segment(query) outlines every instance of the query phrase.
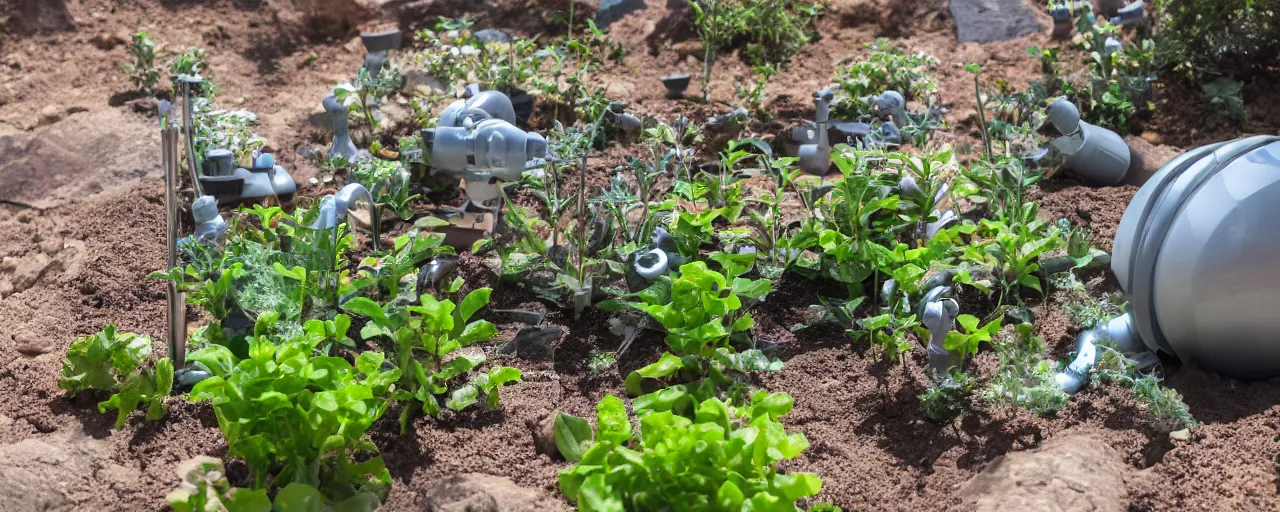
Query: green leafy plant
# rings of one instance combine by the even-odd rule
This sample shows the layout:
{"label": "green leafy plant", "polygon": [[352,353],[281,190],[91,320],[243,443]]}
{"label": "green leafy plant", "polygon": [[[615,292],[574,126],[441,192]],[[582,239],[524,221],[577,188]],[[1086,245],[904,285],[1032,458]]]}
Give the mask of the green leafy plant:
{"label": "green leafy plant", "polygon": [[922,52],[910,53],[886,40],[879,40],[868,45],[870,52],[867,57],[838,68],[835,80],[841,91],[832,106],[832,118],[867,119],[873,114],[871,99],[889,90],[900,92],[908,101],[915,101],[928,105],[938,104],[940,99],[937,81],[932,77],[931,70],[940,63],[937,59]]}
{"label": "green leafy plant", "polygon": [[703,102],[709,102],[710,81],[718,52],[728,46],[738,34],[746,31],[746,12],[733,0],[687,0],[693,10],[695,23],[704,51],[704,77],[702,86]]}
{"label": "green leafy plant", "polygon": [[382,124],[374,112],[377,103],[383,101],[397,91],[403,81],[403,76],[394,63],[388,62],[380,71],[376,77],[367,69],[361,66],[354,81],[347,83],[339,84],[333,91],[336,100],[362,114],[371,132],[377,132]]}
{"label": "green leafy plant", "polygon": [[[360,333],[364,339],[384,338],[394,342],[396,367],[400,369],[399,387],[393,395],[395,399],[406,403],[400,418],[402,430],[406,429],[415,408],[434,417],[440,414],[439,396],[453,390],[445,406],[459,412],[483,399],[488,408],[498,407],[500,387],[520,380],[521,372],[515,368],[496,366],[485,372],[470,375],[487,360],[482,353],[458,353],[461,349],[492,338],[497,334],[496,326],[485,320],[467,321],[489,302],[491,288],[481,288],[468,293],[459,305],[450,300],[441,301],[428,294],[420,295],[418,304],[400,308],[392,304],[380,305],[365,297],[356,297],[346,302],[342,308],[370,319]],[[456,279],[444,292],[456,293],[463,283]],[[471,375],[471,379],[463,384],[457,381]]]}
{"label": "green leafy plant", "polygon": [[1159,377],[1153,373],[1141,373],[1137,370],[1135,362],[1113,347],[1103,343],[1098,346],[1098,360],[1091,373],[1100,383],[1118,385],[1132,390],[1142,407],[1149,414],[1152,429],[1163,434],[1183,429],[1194,428],[1197,424],[1188,407],[1176,390],[1161,386]]}
{"label": "green leafy plant", "polygon": [[1160,59],[1163,65],[1172,67],[1192,80],[1203,80],[1210,76],[1226,74],[1254,73],[1274,66],[1280,53],[1280,3],[1273,0],[1156,0],[1154,4],[1154,14],[1159,26],[1157,34],[1161,50]]}
{"label": "green leafy plant", "polygon": [[803,434],[788,434],[778,419],[791,410],[793,404],[789,395],[757,392],[748,405],[734,408],[714,397],[701,401],[687,416],[668,410],[637,411],[640,433],[636,434],[622,401],[609,394],[599,403],[596,433],[577,464],[558,473],[559,487],[566,497],[584,510],[610,511],[662,509],[678,502],[687,510],[799,510],[794,502],[819,493],[823,482],[815,475],[803,473],[786,474],[778,471],[778,463],[795,458],[809,446]]}
{"label": "green leafy plant", "polygon": [[427,290],[418,290],[408,282],[415,278],[420,266],[435,256],[454,253],[451,247],[444,245],[444,234],[420,231],[415,229],[397,237],[394,241],[391,250],[382,255],[368,256],[361,261],[355,275],[343,290],[345,295],[355,292],[363,292],[371,296],[376,295],[388,300],[396,299],[405,291],[424,293]]}
{"label": "green leafy plant", "polygon": [[148,94],[153,93],[160,77],[160,70],[155,66],[156,50],[156,42],[145,32],[140,32],[133,34],[129,50],[132,61],[124,66],[125,71],[129,73],[130,79],[138,91]]}
{"label": "green leafy plant", "polygon": [[744,297],[762,301],[772,289],[770,281],[764,279],[752,280],[738,276],[746,269],[731,269],[725,274],[710,270],[704,262],[694,262],[680,266],[679,277],[672,280],[669,301],[647,304],[642,307],[667,330],[666,343],[676,354],[710,356],[717,348],[729,348],[730,339],[735,336],[746,336],[754,321],[749,312],[742,312]]}
{"label": "green leafy plant", "polygon": [[[409,173],[402,162],[385,160],[380,158],[371,158],[352,165],[349,169],[349,179],[366,187],[370,192],[377,207],[375,212],[380,218],[380,212],[385,208],[395,212],[403,221],[414,217],[412,202],[422,196],[413,193],[414,186]],[[380,219],[373,219],[373,222],[380,222]]]}
{"label": "green leafy plant", "polygon": [[1202,83],[1200,88],[1209,100],[1210,105],[1216,109],[1215,115],[1243,126],[1248,124],[1248,112],[1245,107],[1242,92],[1243,83],[1225,77]]}
{"label": "green leafy plant", "polygon": [[212,68],[209,64],[207,52],[201,48],[192,48],[176,56],[169,64],[169,75],[173,90],[178,91],[178,80],[180,76],[200,76],[202,80],[198,93],[202,97],[210,101],[214,100],[217,94],[218,88]]}
{"label": "green leafy plant", "polygon": [[1125,131],[1131,118],[1141,110],[1154,110],[1154,104],[1150,102],[1152,84],[1156,81],[1154,60],[1156,50],[1155,41],[1143,38],[1135,43],[1122,43],[1118,48],[1107,45],[1108,40],[1118,41],[1120,28],[1104,20],[1096,19],[1092,12],[1087,9],[1078,14],[1076,45],[1088,55],[1085,63],[1090,82],[1081,86],[1075,86],[1075,95],[1070,97],[1080,108],[1084,117],[1098,125],[1120,132]]}
{"label": "green leafy plant", "polygon": [[336,503],[330,501],[315,487],[300,483],[292,483],[279,490],[273,503],[265,489],[251,489],[232,487],[226,477],[223,465],[220,460],[204,457],[198,457],[182,464],[179,468],[179,475],[182,479],[180,486],[167,495],[166,499],[175,512],[269,512],[273,510],[281,512],[293,512],[335,510],[350,512],[369,512],[377,509],[380,504],[376,498],[368,495],[358,495]]}
{"label": "green leafy plant", "polygon": [[318,489],[328,498],[339,501],[354,498],[381,501],[390,485],[390,476],[375,446],[365,438],[366,431],[385,413],[392,388],[402,375],[399,369],[384,370],[381,353],[364,353],[355,358],[355,365],[341,357],[313,357],[324,338],[309,333],[287,338],[253,337],[247,358],[239,360],[225,347],[215,345],[191,353],[188,359],[204,366],[213,375],[197,384],[191,392],[191,402],[211,402],[228,445],[228,456],[241,458],[248,464],[253,489],[284,488],[295,482]]}
{"label": "green leafy plant", "polygon": [[946,423],[967,411],[975,382],[971,377],[963,373],[955,373],[938,380],[922,394],[918,396],[921,406],[926,418],[937,423]]}
{"label": "green leafy plant", "polygon": [[764,92],[769,80],[777,71],[776,67],[768,65],[754,67],[755,79],[754,83],[746,86],[735,84],[735,91],[740,104],[752,111],[759,117],[765,118],[769,115],[763,108],[765,97]]}
{"label": "green leafy plant", "polygon": [[165,399],[172,390],[174,367],[168,358],[159,359],[152,368],[143,368],[152,353],[152,342],[149,337],[131,333],[118,333],[112,324],[93,335],[80,338],[73,342],[67,352],[58,386],[73,395],[90,390],[111,393],[110,399],[98,403],[98,410],[103,413],[111,409],[119,410],[114,428],[124,427],[130,412],[146,407],[146,419],[159,420],[167,410]]}
{"label": "green leafy plant", "polygon": [[998,317],[983,325],[979,326],[980,320],[973,315],[961,314],[955,320],[961,327],[963,331],[954,331],[948,332],[944,340],[944,349],[954,354],[976,354],[981,343],[992,341],[993,336],[999,332],[1003,321]]}
{"label": "green leafy plant", "polygon": [[749,41],[746,51],[757,66],[782,64],[787,62],[798,53],[804,46],[817,40],[820,36],[814,26],[814,22],[826,6],[825,2],[806,0],[742,0],[743,8],[747,11],[745,15],[745,27],[748,33]]}
{"label": "green leafy plant", "polygon": [[993,405],[1025,409],[1042,416],[1053,416],[1067,403],[1068,397],[1058,386],[1054,379],[1058,369],[1057,365],[1046,359],[1047,351],[1043,339],[1033,335],[1033,325],[1025,323],[1016,327],[1014,336],[997,342],[995,348],[1001,362],[995,376],[990,379],[981,394],[984,400]]}

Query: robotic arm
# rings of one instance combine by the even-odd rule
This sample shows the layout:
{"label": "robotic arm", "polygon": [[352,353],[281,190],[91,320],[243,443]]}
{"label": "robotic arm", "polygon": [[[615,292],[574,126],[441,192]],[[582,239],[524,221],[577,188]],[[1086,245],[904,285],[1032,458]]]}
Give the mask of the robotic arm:
{"label": "robotic arm", "polygon": [[483,91],[466,100],[460,100],[447,107],[435,129],[422,129],[421,136],[432,165],[436,171],[465,181],[469,200],[482,205],[499,197],[499,183],[520,180],[529,161],[545,158],[547,151],[547,141],[539,134],[522,130],[514,125],[516,116],[510,99],[498,91]]}

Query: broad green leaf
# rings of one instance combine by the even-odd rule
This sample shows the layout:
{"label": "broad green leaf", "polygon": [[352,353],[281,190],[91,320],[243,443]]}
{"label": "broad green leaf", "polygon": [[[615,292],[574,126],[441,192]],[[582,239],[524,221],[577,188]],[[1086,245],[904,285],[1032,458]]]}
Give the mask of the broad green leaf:
{"label": "broad green leaf", "polygon": [[772,291],[772,282],[767,279],[750,280],[740,277],[734,279],[732,287],[733,293],[740,296],[749,297],[758,300],[764,300],[768,294]]}
{"label": "broad green leaf", "polygon": [[454,391],[446,405],[450,409],[456,411],[460,411],[474,404],[478,399],[480,391],[475,384],[469,384]]}
{"label": "broad green leaf", "polygon": [[385,325],[389,324],[388,319],[381,306],[372,300],[365,297],[353,297],[341,305],[343,309],[352,313],[366,317],[381,325]]}
{"label": "broad green leaf", "polygon": [[439,371],[434,374],[434,378],[439,382],[445,382],[464,374],[485,362],[486,357],[482,354],[467,354],[461,355],[447,362]]}
{"label": "broad green leaf", "polygon": [[978,329],[979,319],[972,315],[962,314],[956,317],[956,322],[960,324],[963,328],[965,333],[975,333]]}
{"label": "broad green leaf", "polygon": [[605,475],[600,472],[587,478],[578,493],[578,511],[583,512],[624,512],[623,501],[613,494],[605,482]]}
{"label": "broad green leaf", "polygon": [[1024,274],[1018,278],[1017,282],[1021,285],[1035,290],[1038,292],[1043,293],[1039,279],[1031,274]]}
{"label": "broad green leaf", "polygon": [[554,422],[554,436],[557,447],[561,455],[570,462],[580,461],[584,452],[592,445],[592,436],[591,427],[585,419],[558,413]]}
{"label": "broad green leaf", "polygon": [[459,309],[462,322],[466,322],[478,311],[489,303],[492,289],[487,287],[474,290],[467,295],[463,300]]}
{"label": "broad green leaf", "polygon": [[791,502],[818,494],[822,487],[822,481],[817,476],[806,473],[799,473],[795,474],[777,474],[772,477],[772,486],[778,493],[783,501]]}
{"label": "broad green leaf", "polygon": [[308,485],[297,483],[291,483],[279,491],[275,499],[273,511],[278,512],[324,512],[325,499],[317,489]]}
{"label": "broad green leaf", "polygon": [[719,510],[734,511],[741,510],[746,497],[736,484],[729,480],[726,480],[717,491],[716,502]]}

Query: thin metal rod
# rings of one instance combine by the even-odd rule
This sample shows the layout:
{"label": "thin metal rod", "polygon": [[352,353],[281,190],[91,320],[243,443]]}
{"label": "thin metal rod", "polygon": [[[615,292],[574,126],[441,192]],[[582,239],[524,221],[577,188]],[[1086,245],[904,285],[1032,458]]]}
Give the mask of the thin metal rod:
{"label": "thin metal rod", "polygon": [[193,120],[194,114],[192,84],[186,81],[180,81],[183,98],[183,124],[185,132],[185,141],[188,169],[192,182],[193,189],[197,198],[203,196],[202,187],[199,180],[198,165],[196,161],[196,156],[193,132]]}
{"label": "thin metal rod", "polygon": [[[165,197],[167,248],[167,269],[173,269],[178,265],[177,244],[179,231],[178,182],[180,177],[178,151],[179,138],[178,127],[168,124],[162,128],[162,164],[165,174],[166,193]],[[167,335],[169,356],[175,368],[184,368],[186,352],[186,326],[185,293],[180,291],[176,282],[169,281],[167,292],[167,317],[168,323]]]}

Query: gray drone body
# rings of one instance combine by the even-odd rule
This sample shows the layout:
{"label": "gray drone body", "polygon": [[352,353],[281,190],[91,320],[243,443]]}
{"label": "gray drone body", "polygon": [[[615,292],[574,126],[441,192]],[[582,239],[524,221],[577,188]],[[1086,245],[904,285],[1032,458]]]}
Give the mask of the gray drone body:
{"label": "gray drone body", "polygon": [[537,133],[527,132],[515,126],[516,113],[511,101],[506,95],[496,91],[482,91],[465,100],[458,100],[444,110],[435,129],[422,129],[423,143],[430,154],[432,166],[436,172],[462,179],[467,183],[467,193],[470,200],[481,203],[499,198],[499,183],[520,180],[529,162],[545,158],[547,147],[545,139]]}
{"label": "gray drone body", "polygon": [[1246,380],[1265,379],[1280,376],[1280,316],[1275,313],[1275,304],[1280,303],[1280,272],[1276,272],[1280,245],[1280,223],[1273,221],[1275,206],[1280,203],[1280,137],[1258,136],[1202,147],[1172,160],[1143,185],[1124,213],[1115,238],[1112,269],[1130,301],[1129,312],[1079,337],[1080,354],[1058,381],[1066,390],[1077,391],[1094,359],[1094,341],[1107,338],[1128,353],[1144,350],[1164,353],[1218,374]]}

